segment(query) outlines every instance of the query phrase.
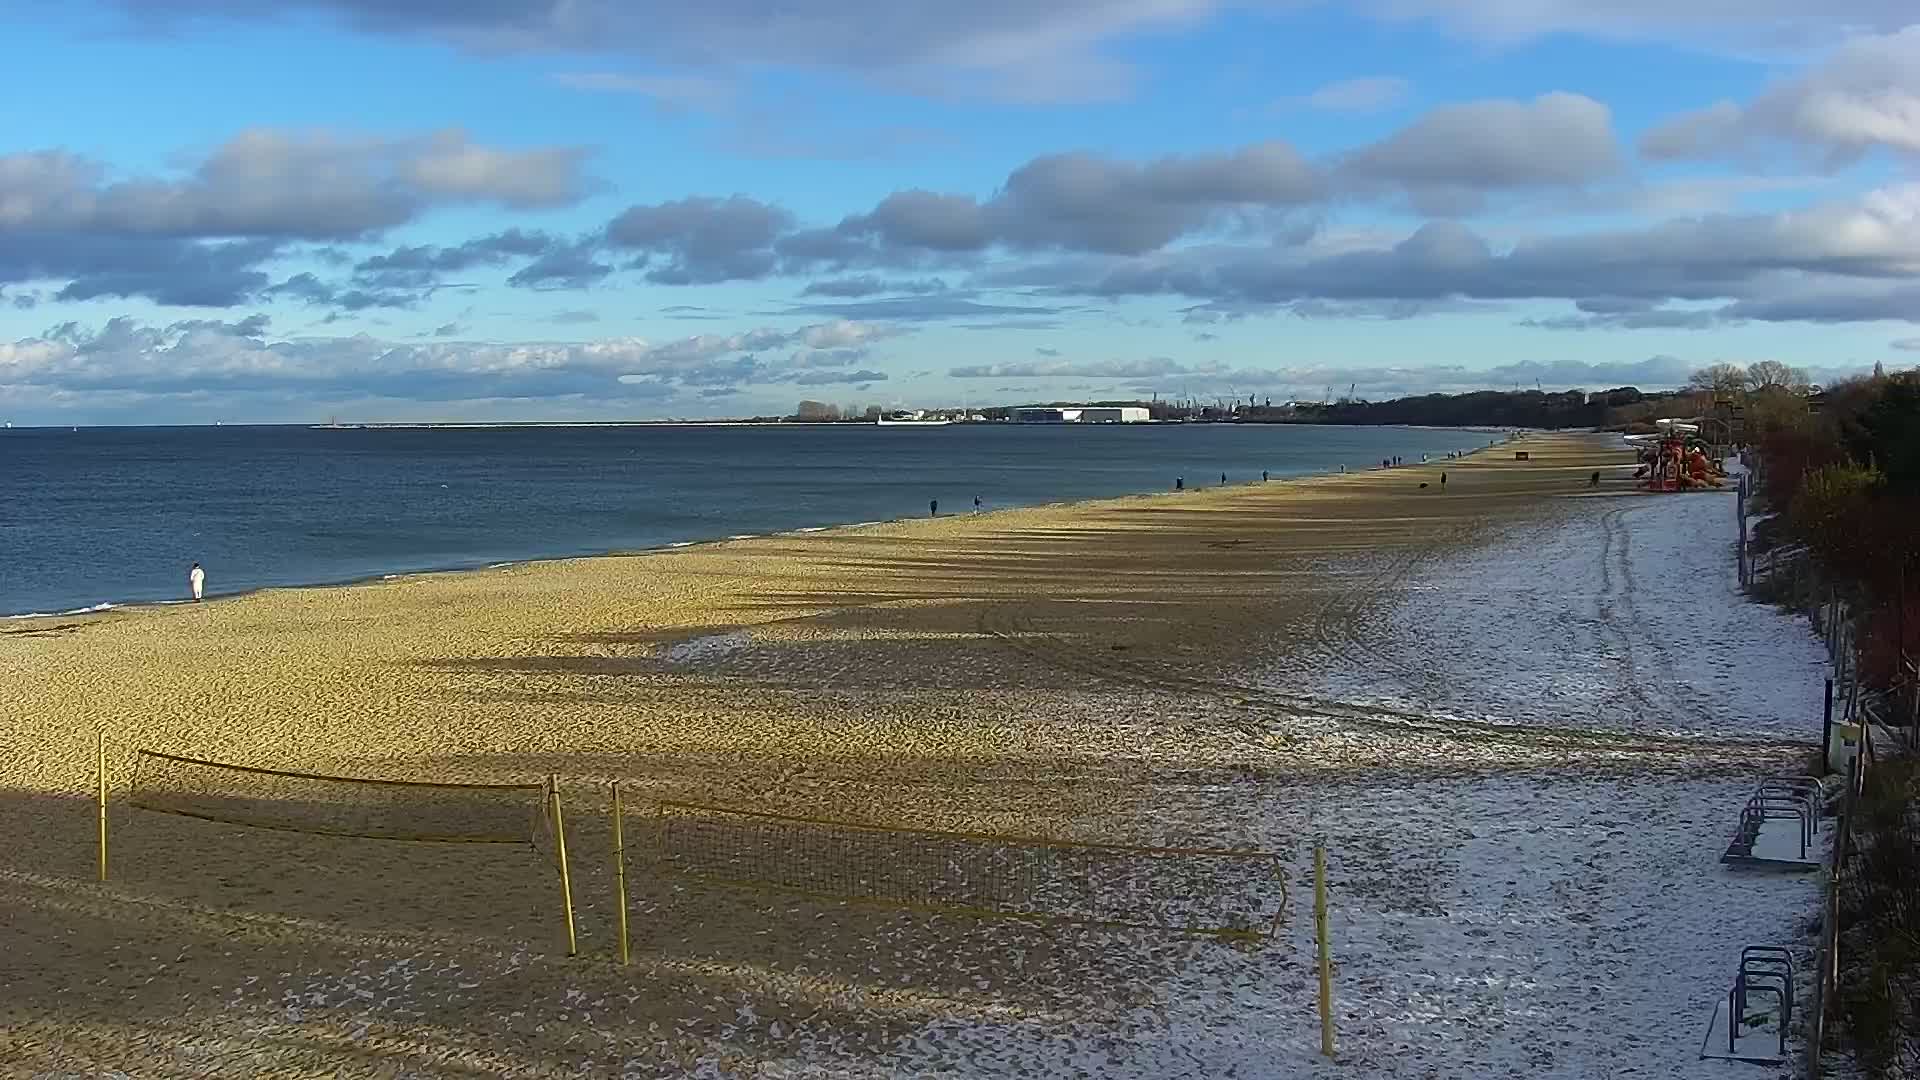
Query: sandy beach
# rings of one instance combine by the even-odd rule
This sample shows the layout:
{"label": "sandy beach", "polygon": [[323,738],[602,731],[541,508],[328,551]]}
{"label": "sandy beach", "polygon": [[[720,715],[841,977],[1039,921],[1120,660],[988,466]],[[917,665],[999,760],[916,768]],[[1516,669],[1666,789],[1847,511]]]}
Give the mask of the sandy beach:
{"label": "sandy beach", "polygon": [[[1731,498],[1632,495],[1630,456],[1612,436],[1554,433],[1450,461],[1361,473],[747,539],[684,548],[0,625],[0,975],[0,1074],[47,1077],[1112,1075],[1683,1076],[1700,1067],[1694,1011],[1720,992],[1739,944],[1798,935],[1816,892],[1805,879],[1727,882],[1714,861],[1753,777],[1800,770],[1818,726],[1818,648],[1793,621],[1730,592]],[[907,827],[977,830],[1098,842],[1274,850],[1287,860],[1290,906],[1277,941],[1252,949],[1199,937],[942,916],[703,886],[637,871],[632,882],[633,963],[616,963],[605,785],[619,781],[643,846],[652,803],[677,800]],[[557,773],[566,810],[581,956],[568,959],[549,851],[518,846],[405,843],[252,829],[135,809],[138,748],[266,768],[387,779],[526,784]],[[1316,1064],[1309,848],[1330,845],[1344,1068]],[[111,881],[95,882],[95,737],[107,736],[113,846]]]}

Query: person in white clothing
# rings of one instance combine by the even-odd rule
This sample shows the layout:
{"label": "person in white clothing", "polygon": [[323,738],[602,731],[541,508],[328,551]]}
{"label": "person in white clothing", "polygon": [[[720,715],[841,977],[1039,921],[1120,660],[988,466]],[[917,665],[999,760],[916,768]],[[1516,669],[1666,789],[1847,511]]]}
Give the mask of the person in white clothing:
{"label": "person in white clothing", "polygon": [[197,562],[192,565],[189,575],[189,580],[193,599],[197,602],[203,599],[205,572]]}

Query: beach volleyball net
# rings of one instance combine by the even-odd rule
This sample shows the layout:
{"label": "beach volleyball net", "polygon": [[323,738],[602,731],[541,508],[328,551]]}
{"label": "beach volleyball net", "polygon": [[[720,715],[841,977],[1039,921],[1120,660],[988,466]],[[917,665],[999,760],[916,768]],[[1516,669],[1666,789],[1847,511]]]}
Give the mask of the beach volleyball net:
{"label": "beach volleyball net", "polygon": [[339,837],[462,843],[521,843],[538,846],[551,835],[545,784],[468,784],[349,778],[236,765],[138,749],[129,788],[129,803],[141,809],[239,825]]}
{"label": "beach volleyball net", "polygon": [[980,833],[887,827],[680,802],[658,803],[654,855],[659,871],[706,884],[938,913],[1203,934],[1255,940],[1272,936],[1285,914],[1287,897],[1280,855],[1256,851],[1096,844]]}

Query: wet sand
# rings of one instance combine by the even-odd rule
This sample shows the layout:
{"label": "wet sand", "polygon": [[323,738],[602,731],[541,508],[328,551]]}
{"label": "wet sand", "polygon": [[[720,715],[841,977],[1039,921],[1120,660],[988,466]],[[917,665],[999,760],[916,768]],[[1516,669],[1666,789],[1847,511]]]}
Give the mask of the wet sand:
{"label": "wet sand", "polygon": [[[640,870],[634,883],[635,964],[613,965],[605,783],[620,780],[644,843],[651,800],[674,799],[913,827],[989,830],[1116,843],[1233,846],[1260,842],[1263,800],[1307,776],[1410,767],[1440,773],[1542,758],[1629,770],[1660,760],[1659,742],[1551,729],[1518,733],[1330,696],[1314,681],[1245,677],[1277,656],[1340,658],[1360,621],[1414,571],[1555,513],[1596,468],[1624,478],[1630,457],[1604,436],[1539,435],[1465,459],[1353,474],[741,540],[670,551],[509,567],[0,626],[0,879],[3,1060],[23,1075],[120,1069],[139,1076],[678,1075],[702,1063],[730,1076],[776,1058],[881,1074],[898,1038],[933,1019],[1081,1009],[1090,989],[1122,1001],[1216,943],[898,913],[680,886]],[[568,811],[582,959],[566,959],[549,853],[510,845],[429,845],[263,831],[145,812],[125,801],[139,782],[134,747],[276,769],[394,779],[520,784],[558,773]],[[113,789],[114,879],[94,883],[94,737],[105,731]]]}

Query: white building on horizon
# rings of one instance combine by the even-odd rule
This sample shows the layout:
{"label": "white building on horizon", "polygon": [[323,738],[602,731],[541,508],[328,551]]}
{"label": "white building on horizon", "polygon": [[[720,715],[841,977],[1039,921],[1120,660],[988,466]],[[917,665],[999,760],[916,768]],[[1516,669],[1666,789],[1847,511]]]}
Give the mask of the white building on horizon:
{"label": "white building on horizon", "polygon": [[1017,423],[1143,423],[1151,421],[1148,408],[1136,406],[1064,406],[1060,407],[1029,407],[1012,409],[1012,420]]}

